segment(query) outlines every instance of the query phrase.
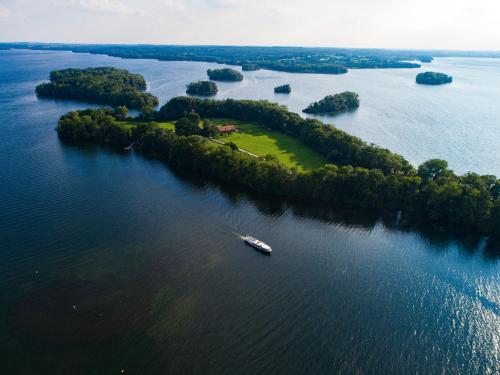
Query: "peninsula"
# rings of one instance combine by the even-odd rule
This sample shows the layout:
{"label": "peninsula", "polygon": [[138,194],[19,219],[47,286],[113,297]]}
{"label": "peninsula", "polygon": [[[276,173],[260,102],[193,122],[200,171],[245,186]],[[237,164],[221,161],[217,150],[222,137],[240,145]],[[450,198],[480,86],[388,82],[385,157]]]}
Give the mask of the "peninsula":
{"label": "peninsula", "polygon": [[[464,228],[486,234],[500,234],[500,180],[490,175],[483,176],[471,173],[459,177],[449,169],[446,161],[432,159],[415,168],[401,156],[366,142],[317,120],[303,118],[280,105],[262,101],[228,99],[223,101],[185,97],[178,97],[172,99],[155,114],[154,122],[126,122],[115,120],[112,109],[92,109],[67,113],[60,119],[57,130],[62,139],[81,142],[107,143],[122,147],[133,142],[137,150],[160,158],[175,168],[195,172],[210,178],[231,181],[260,192],[327,204],[366,208],[378,211],[402,211],[408,220],[433,222],[447,228]],[[255,152],[259,146],[259,137],[254,140],[255,149],[243,152],[232,142],[212,141],[217,136],[211,122],[215,118],[224,118],[252,123],[251,133],[258,127],[260,132],[277,132],[292,138],[324,159],[323,165],[300,168],[288,167],[280,161],[278,154],[256,157]]]}

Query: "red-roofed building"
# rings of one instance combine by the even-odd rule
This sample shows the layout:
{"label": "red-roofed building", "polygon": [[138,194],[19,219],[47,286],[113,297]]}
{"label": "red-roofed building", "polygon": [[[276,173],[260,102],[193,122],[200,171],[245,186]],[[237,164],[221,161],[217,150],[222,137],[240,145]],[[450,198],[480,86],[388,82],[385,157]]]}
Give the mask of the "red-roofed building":
{"label": "red-roofed building", "polygon": [[237,129],[235,125],[224,125],[220,126],[217,126],[217,130],[218,130],[220,134],[229,134],[233,133],[237,131]]}

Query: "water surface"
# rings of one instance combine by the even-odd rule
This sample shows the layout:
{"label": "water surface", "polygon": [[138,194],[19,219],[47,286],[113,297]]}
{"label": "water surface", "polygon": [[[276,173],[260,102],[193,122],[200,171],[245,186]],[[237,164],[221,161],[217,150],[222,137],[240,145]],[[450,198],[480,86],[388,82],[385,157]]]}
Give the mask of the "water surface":
{"label": "water surface", "polygon": [[[164,100],[183,93],[185,83],[201,77],[211,64],[127,60],[62,52],[0,51],[0,211],[0,358],[3,374],[135,374],[217,374],[446,373],[494,374],[500,372],[500,278],[498,252],[485,239],[468,236],[461,239],[398,227],[388,218],[385,222],[367,213],[342,212],[311,206],[294,205],[248,193],[236,187],[203,182],[195,176],[176,174],[163,164],[134,154],[121,154],[97,147],[77,147],[60,143],[53,129],[59,116],[69,110],[88,107],[81,103],[36,99],[33,88],[55,68],[113,65],[144,74],[152,91]],[[253,91],[258,98],[275,98],[271,88],[278,82],[291,80],[293,87],[325,81],[315,96],[322,97],[329,82],[367,82],[381,76],[406,82],[416,71],[356,71],[341,77],[285,74],[265,71],[248,74],[240,89],[230,84],[221,85],[220,97],[240,97]],[[419,152],[427,152],[416,136],[397,136],[395,122],[361,124],[359,117],[373,115],[378,99],[363,96],[366,109],[334,119],[342,128],[365,129],[364,138],[369,139],[371,126],[386,127],[388,136],[373,132],[385,144],[417,144],[415,155],[408,147],[406,156],[417,161]],[[271,244],[275,252],[268,258],[243,245],[234,233],[251,233]],[[441,140],[457,170],[473,168],[453,151],[453,136]],[[474,80],[472,64],[488,64],[488,60],[474,61],[449,60],[440,63],[471,71],[469,78]],[[294,110],[314,99],[294,94],[289,98],[279,98]],[[492,146],[497,133],[484,134],[491,125],[478,122],[484,131],[463,142],[475,142],[484,136]],[[400,94],[417,90],[410,81]],[[489,166],[482,159],[478,167],[499,173]],[[425,119],[421,105],[414,108]],[[435,94],[454,87],[439,87]],[[386,113],[398,114],[398,107]]]}

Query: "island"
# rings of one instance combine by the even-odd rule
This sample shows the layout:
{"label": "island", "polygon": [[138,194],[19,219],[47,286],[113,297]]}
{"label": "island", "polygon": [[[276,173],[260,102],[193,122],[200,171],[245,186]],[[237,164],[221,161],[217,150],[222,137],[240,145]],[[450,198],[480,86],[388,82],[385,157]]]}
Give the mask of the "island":
{"label": "island", "polygon": [[438,85],[447,84],[452,82],[452,77],[448,75],[442,73],[434,72],[427,72],[423,73],[417,74],[416,81],[418,84],[427,85]]}
{"label": "island", "polygon": [[423,56],[419,58],[419,61],[423,63],[431,63],[433,61],[433,57],[427,56]]}
{"label": "island", "polygon": [[291,92],[291,88],[290,84],[284,84],[286,85],[281,85],[274,88],[274,92],[276,93],[283,94],[290,94]]}
{"label": "island", "polygon": [[346,111],[353,110],[359,107],[359,97],[357,93],[353,92],[343,92],[343,93],[332,95],[327,96],[321,100],[317,102],[312,103],[302,112],[309,114],[315,114],[334,115]]}
{"label": "island", "polygon": [[117,106],[122,105],[132,109],[140,109],[157,106],[159,102],[157,97],[145,92],[146,88],[146,83],[143,77],[138,74],[133,74],[123,69],[118,69],[110,67],[104,67],[100,68],[76,69],[68,69],[50,72],[50,83],[43,83],[36,87],[36,93],[40,97],[75,100],[83,101],[107,105]]}
{"label": "island", "polygon": [[239,71],[229,68],[224,68],[222,69],[209,69],[207,70],[207,74],[210,80],[215,81],[223,81],[234,82],[241,81],[243,80],[243,76]]}
{"label": "island", "polygon": [[[115,118],[112,109],[93,109],[71,112],[61,117],[57,127],[58,136],[65,141],[101,143],[124,149],[134,145],[134,150],[163,160],[175,169],[194,172],[209,179],[223,180],[244,186],[257,192],[328,205],[358,207],[384,213],[402,211],[406,222],[426,222],[449,230],[466,229],[487,235],[500,234],[500,180],[490,175],[483,176],[472,173],[459,176],[449,169],[446,161],[437,159],[427,160],[416,169],[402,156],[363,141],[319,120],[304,118],[287,110],[284,106],[264,101],[227,99],[223,100],[202,99],[190,97],[178,97],[172,99],[160,109],[150,121],[121,121]],[[307,151],[310,164],[288,164],[283,157],[284,152],[290,154],[289,163],[293,163]],[[239,129],[229,135],[220,135],[219,129],[229,127]],[[277,142],[277,137],[287,137],[286,141]]]}
{"label": "island", "polygon": [[187,88],[186,93],[190,95],[203,96],[213,96],[217,94],[218,90],[216,83],[215,83],[211,81],[196,81],[198,82],[193,82],[188,85]]}

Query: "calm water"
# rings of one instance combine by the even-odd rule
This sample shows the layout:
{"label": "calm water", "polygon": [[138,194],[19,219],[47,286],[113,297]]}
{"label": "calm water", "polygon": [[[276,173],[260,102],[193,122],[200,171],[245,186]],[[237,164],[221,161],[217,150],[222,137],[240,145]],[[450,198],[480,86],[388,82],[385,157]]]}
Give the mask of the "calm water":
{"label": "calm water", "polygon": [[[233,187],[205,183],[193,176],[178,175],[162,164],[134,154],[119,154],[98,148],[68,146],[59,142],[53,129],[60,114],[88,105],[35,98],[34,88],[52,69],[106,65],[125,67],[145,75],[152,91],[164,100],[183,93],[185,83],[202,77],[209,64],[145,61],[63,53],[0,51],[0,285],[0,361],[3,374],[122,374],[218,374],[445,373],[495,374],[500,372],[500,274],[498,250],[484,239],[469,237],[459,239],[397,228],[366,213],[353,213],[299,206],[251,195]],[[500,60],[438,60],[436,67],[455,76],[457,83],[436,89],[413,86],[414,71],[355,71],[343,77],[294,75],[272,72],[254,72],[240,85],[222,84],[220,97],[257,97],[283,101],[294,111],[332,91],[351,89],[361,92],[363,104],[358,112],[334,119],[340,128],[396,150],[415,162],[434,156],[447,157],[455,170],[500,174],[500,157],[494,150],[500,140],[499,91]],[[233,233],[252,233],[273,245],[273,257],[265,257],[243,245]],[[296,91],[289,98],[273,96],[271,87],[289,80]]]}

